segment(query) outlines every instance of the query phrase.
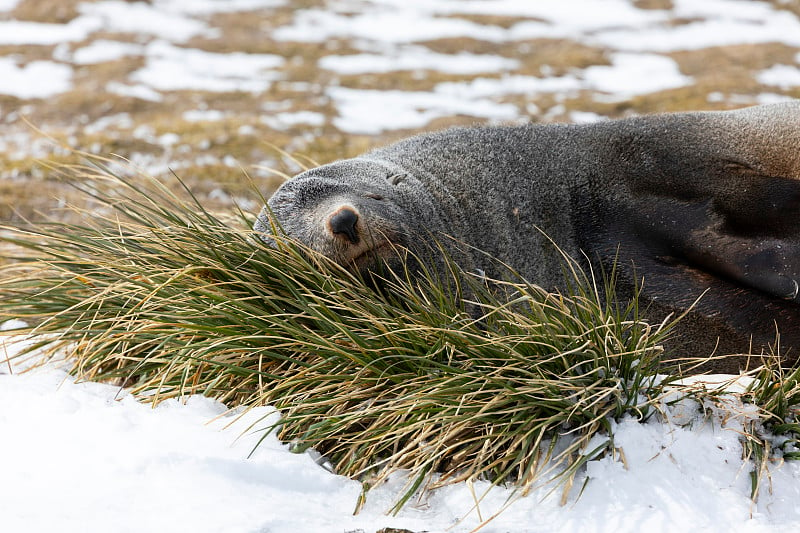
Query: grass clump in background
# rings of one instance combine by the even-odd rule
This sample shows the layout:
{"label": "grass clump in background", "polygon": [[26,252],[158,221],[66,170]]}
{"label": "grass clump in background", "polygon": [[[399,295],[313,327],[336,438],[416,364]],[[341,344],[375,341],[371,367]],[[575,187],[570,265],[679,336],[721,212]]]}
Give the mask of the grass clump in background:
{"label": "grass clump in background", "polygon": [[[545,480],[558,479],[568,491],[581,464],[614,450],[612,421],[629,413],[643,420],[656,412],[668,379],[656,375],[664,371],[660,345],[666,330],[639,321],[636,301],[623,305],[600,295],[614,292],[611,280],[598,289],[592,279],[571,268],[570,294],[552,294],[519,279],[490,287],[451,266],[450,272],[388,278],[389,290],[379,295],[339,266],[279,238],[277,248],[267,246],[250,230],[251,216],[218,217],[190,197],[182,199],[152,179],[134,183],[116,177],[110,167],[98,159],[94,165],[67,169],[81,190],[98,206],[78,223],[41,223],[25,230],[8,228],[4,241],[15,248],[15,260],[0,271],[0,319],[20,318],[33,325],[12,334],[30,333],[40,340],[28,349],[67,350],[73,358],[73,373],[83,379],[116,382],[153,402],[199,393],[221,400],[231,407],[272,404],[282,412],[280,424],[270,429],[299,452],[313,448],[326,457],[338,473],[361,479],[366,490],[398,471],[407,471],[409,482],[397,499],[396,511],[419,489],[462,480],[488,479],[495,484],[513,483],[523,491]],[[757,395],[767,404],[775,396],[765,384]],[[459,293],[470,294],[469,312]]]}

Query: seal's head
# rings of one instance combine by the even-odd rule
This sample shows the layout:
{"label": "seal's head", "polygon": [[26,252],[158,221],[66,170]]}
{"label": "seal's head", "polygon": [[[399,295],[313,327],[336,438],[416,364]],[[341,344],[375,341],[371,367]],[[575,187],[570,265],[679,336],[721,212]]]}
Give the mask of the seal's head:
{"label": "seal's head", "polygon": [[272,224],[270,215],[285,234],[347,268],[364,273],[372,271],[379,265],[399,265],[407,262],[406,252],[410,250],[415,254],[421,235],[428,230],[424,214],[420,212],[419,195],[413,190],[421,185],[402,170],[374,161],[362,159],[349,159],[309,170],[284,183],[268,201],[268,205],[261,212],[255,225],[255,230],[264,233],[263,239],[269,243]]}

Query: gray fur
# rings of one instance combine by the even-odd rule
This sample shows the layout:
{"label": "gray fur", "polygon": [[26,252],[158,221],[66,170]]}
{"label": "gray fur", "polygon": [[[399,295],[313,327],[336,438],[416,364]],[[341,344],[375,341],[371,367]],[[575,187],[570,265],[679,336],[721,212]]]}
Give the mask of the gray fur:
{"label": "gray fur", "polygon": [[[726,112],[703,112],[655,115],[586,125],[534,125],[453,129],[413,137],[355,158],[306,171],[284,184],[267,203],[287,234],[341,263],[367,269],[373,264],[367,251],[379,246],[379,257],[393,258],[385,244],[399,245],[425,257],[432,237],[451,236],[516,268],[529,280],[550,289],[563,288],[562,257],[549,238],[572,257],[608,267],[617,257],[624,284],[644,277],[644,292],[653,320],[686,309],[708,288],[674,346],[677,351],[710,352],[720,339],[719,350],[728,353],[747,352],[753,337],[755,350],[767,348],[779,328],[783,337],[782,349],[800,350],[800,300],[796,286],[800,278],[800,101]],[[358,213],[358,244],[332,233],[326,224],[331,212],[344,206]],[[483,254],[453,247],[453,254],[468,267],[496,275],[493,262]],[[269,232],[269,216],[265,207],[255,230]]]}

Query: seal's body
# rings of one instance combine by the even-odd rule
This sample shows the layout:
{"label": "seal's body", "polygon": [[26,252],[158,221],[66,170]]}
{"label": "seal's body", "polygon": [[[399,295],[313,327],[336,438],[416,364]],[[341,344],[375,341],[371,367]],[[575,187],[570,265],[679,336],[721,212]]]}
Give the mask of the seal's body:
{"label": "seal's body", "polygon": [[[527,279],[546,288],[560,288],[564,282],[562,252],[607,268],[615,261],[623,283],[644,282],[643,297],[653,320],[686,310],[705,292],[699,303],[682,324],[672,349],[696,355],[710,353],[719,342],[717,353],[745,353],[767,349],[780,331],[782,351],[800,349],[800,101],[733,111],[663,114],[585,125],[534,125],[455,129],[413,137],[365,155],[309,170],[286,182],[270,199],[255,229],[268,232],[270,209],[286,233],[342,264],[368,271],[377,256],[391,262],[401,247],[425,258],[431,241],[467,243],[452,253],[467,267],[495,275],[493,257],[513,267]],[[732,370],[730,358],[717,369]]]}

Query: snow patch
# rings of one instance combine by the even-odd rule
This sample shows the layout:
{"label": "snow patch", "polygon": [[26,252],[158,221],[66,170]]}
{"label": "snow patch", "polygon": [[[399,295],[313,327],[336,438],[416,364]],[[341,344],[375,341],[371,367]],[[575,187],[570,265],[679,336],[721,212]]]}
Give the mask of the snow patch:
{"label": "snow patch", "polygon": [[[616,454],[589,461],[584,471],[578,474],[565,506],[560,505],[561,492],[546,484],[532,488],[527,496],[481,481],[448,486],[408,503],[397,516],[385,515],[407,479],[400,472],[369,492],[364,509],[357,516],[352,514],[361,491],[360,483],[325,471],[310,454],[294,454],[264,429],[279,420],[272,407],[230,412],[220,403],[197,396],[165,401],[156,408],[138,402],[124,390],[110,385],[76,381],[62,370],[48,365],[20,374],[0,374],[0,434],[14,437],[0,439],[4,483],[0,487],[4,510],[0,522],[4,531],[106,532],[112,523],[115,531],[270,531],[274,533],[315,533],[319,531],[371,531],[391,527],[436,533],[466,533],[499,512],[484,530],[548,533],[578,531],[614,532],[711,530],[776,532],[800,529],[800,466],[795,462],[769,463],[769,490],[763,488],[757,503],[750,501],[750,465],[742,461],[741,431],[754,412],[731,397],[704,415],[692,399],[662,406],[667,418],[641,422],[629,417],[612,423]],[[730,377],[702,378],[711,387],[732,383]]]}
{"label": "snow patch", "polygon": [[[372,47],[376,43],[407,43],[439,38],[467,37],[498,42],[538,38],[566,38],[588,43],[605,45],[614,50],[663,52],[720,45],[777,42],[793,45],[800,43],[800,21],[789,12],[775,9],[767,3],[736,0],[675,0],[673,10],[640,10],[625,0],[605,0],[600,9],[594,0],[492,0],[475,0],[468,2],[453,0],[408,1],[396,0],[374,0],[370,2],[329,2],[328,9],[312,9],[298,10],[292,23],[276,30],[275,39],[308,42],[323,42],[332,38],[351,38],[367,40]],[[456,18],[445,18],[440,15],[499,15],[537,19],[521,21],[507,29]],[[675,19],[691,21],[674,26]]]}
{"label": "snow patch", "polygon": [[569,115],[571,122],[579,124],[585,124],[599,122],[608,119],[603,116],[593,112],[577,111],[571,111]]}
{"label": "snow patch", "polygon": [[185,90],[199,90],[223,92],[234,91],[259,92],[265,91],[278,76],[271,70],[282,65],[285,61],[282,57],[270,54],[231,53],[227,54],[207,52],[195,49],[177,47],[165,41],[155,41],[147,46],[147,65],[131,75],[131,80],[160,91]]}
{"label": "snow patch", "polygon": [[326,117],[322,113],[307,111],[299,111],[295,112],[283,112],[262,116],[261,121],[272,129],[279,130],[284,130],[297,125],[306,125],[318,127],[325,125]]}
{"label": "snow patch", "polygon": [[206,15],[224,12],[251,11],[277,7],[281,6],[286,4],[286,0],[158,0],[156,5],[160,8],[173,13],[180,13],[196,15]]}
{"label": "snow patch", "polygon": [[623,99],[633,96],[686,86],[692,82],[692,78],[681,74],[677,64],[674,60],[668,57],[652,54],[613,53],[611,57],[612,66],[597,65],[589,67],[582,71],[581,75],[591,89],[612,94],[615,99]]}
{"label": "snow patch", "polygon": [[778,64],[755,75],[758,82],[768,85],[776,86],[782,89],[787,90],[800,85],[800,67],[789,65]]}
{"label": "snow patch", "polygon": [[479,78],[469,81],[439,83],[431,92],[359,90],[331,86],[327,91],[340,113],[333,125],[347,133],[372,134],[386,130],[421,127],[436,118],[457,114],[499,121],[517,120],[521,114],[515,105],[495,102],[494,99],[516,94],[556,93],[561,97],[583,90],[594,90],[608,93],[615,99],[672,88],[681,87],[691,83],[691,78],[681,75],[676,63],[671,58],[650,54],[615,53],[611,55],[612,65],[595,66],[560,77],[543,77],[508,75],[497,78]]}
{"label": "snow patch", "polygon": [[107,84],[105,88],[109,93],[124,97],[130,97],[153,102],[159,102],[163,100],[163,96],[158,92],[147,86],[142,84],[136,84],[132,85],[113,81]]}
{"label": "snow patch", "polygon": [[120,113],[112,115],[105,116],[83,127],[85,133],[91,134],[95,134],[102,131],[106,131],[110,129],[131,129],[134,125],[133,120],[129,113]]}
{"label": "snow patch", "polygon": [[474,74],[513,69],[519,67],[519,61],[493,55],[483,55],[466,53],[452,54],[440,54],[421,47],[404,47],[395,51],[384,54],[359,54],[344,56],[331,55],[323,57],[319,61],[318,66],[341,74],[348,74],[381,73],[405,70],[433,70],[444,73],[457,74]]}
{"label": "snow patch", "polygon": [[70,90],[72,86],[73,69],[67,65],[46,61],[34,61],[23,66],[19,66],[15,60],[9,57],[0,57],[0,94],[10,95],[19,98],[47,98]]}
{"label": "snow patch", "polygon": [[102,28],[102,21],[96,18],[79,17],[66,24],[60,24],[14,21],[0,21],[0,45],[52,45],[67,42],[81,41],[86,39],[90,34]]}
{"label": "snow patch", "polygon": [[[592,0],[538,0],[534,2],[523,0],[472,1],[442,0],[423,1],[377,0],[369,3],[359,3],[359,9],[347,2],[332,2],[327,10],[311,9],[298,11],[292,24],[278,29],[274,37],[281,40],[312,42],[322,42],[334,37],[349,37],[385,43],[406,43],[441,38],[466,37],[497,42],[546,37],[577,37],[584,33],[592,33],[604,28],[624,26],[640,27],[649,22],[660,21],[666,18],[663,12],[638,10],[624,0],[606,0],[600,10]],[[508,29],[485,24],[480,24],[462,19],[437,16],[437,15],[470,14],[501,15],[542,19],[521,22]]]}
{"label": "snow patch", "polygon": [[641,28],[627,28],[602,32],[593,36],[588,42],[624,51],[640,51],[667,52],[685,50],[696,50],[708,47],[778,42],[792,46],[800,46],[800,21],[787,12],[768,21],[758,20],[709,19],[689,23],[675,27],[655,27],[643,32]]}
{"label": "snow patch", "polygon": [[226,115],[224,112],[217,110],[191,110],[183,113],[182,116],[183,120],[190,122],[216,122],[224,119]]}
{"label": "snow patch", "polygon": [[360,90],[337,87],[331,87],[326,91],[337,107],[339,115],[332,123],[343,132],[362,134],[374,134],[389,129],[419,128],[439,117],[461,115],[499,120],[512,120],[518,116],[517,107],[511,104],[496,103],[486,99],[467,100],[455,98],[446,91],[432,92]]}
{"label": "snow patch", "polygon": [[127,56],[139,56],[143,54],[145,48],[141,45],[130,43],[100,39],[92,42],[88,45],[82,48],[75,50],[72,55],[72,61],[81,65],[98,63],[117,60]]}
{"label": "snow patch", "polygon": [[[0,21],[0,44],[19,45],[48,45],[86,40],[90,34],[98,31],[121,32],[153,36],[175,42],[182,42],[199,35],[213,37],[217,32],[204,21],[192,17],[217,13],[270,8],[285,4],[285,0],[159,0],[151,3],[116,0],[97,1],[78,4],[80,15],[65,24],[7,21]],[[15,7],[18,0],[0,0],[0,10],[7,11]]]}
{"label": "snow patch", "polygon": [[[483,25],[462,19],[433,17],[424,10],[399,8],[395,10],[367,10],[357,13],[338,13],[326,10],[302,10],[298,11],[292,24],[278,28],[272,33],[275,40],[303,42],[324,42],[334,38],[351,38],[383,43],[401,44],[436,39],[466,37],[497,42],[510,40],[510,31],[499,27]],[[372,48],[372,42],[368,46]]]}
{"label": "snow patch", "polygon": [[175,12],[170,13],[160,9],[158,4],[153,5],[142,2],[128,2],[117,0],[105,1],[79,4],[79,10],[88,19],[101,21],[103,29],[107,31],[151,35],[177,42],[183,42],[195,36],[203,34],[209,36],[214,35],[206,23]]}

